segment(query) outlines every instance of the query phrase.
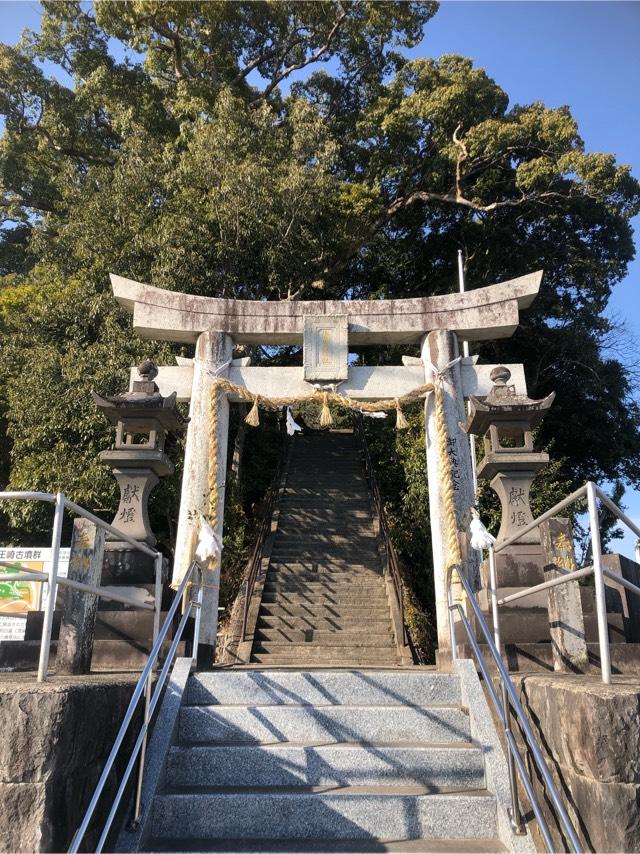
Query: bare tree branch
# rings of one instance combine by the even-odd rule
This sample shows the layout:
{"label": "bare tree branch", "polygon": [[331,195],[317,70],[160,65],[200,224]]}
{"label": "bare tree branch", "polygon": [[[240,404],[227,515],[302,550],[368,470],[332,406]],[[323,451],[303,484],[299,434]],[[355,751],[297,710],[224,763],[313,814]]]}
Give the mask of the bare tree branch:
{"label": "bare tree branch", "polygon": [[347,12],[343,10],[341,14],[334,23],[327,37],[326,42],[302,62],[291,64],[280,73],[274,75],[268,85],[261,94],[250,103],[250,106],[256,106],[267,98],[280,83],[294,72],[300,70],[317,61],[326,53],[329,51],[332,42],[341,25],[347,16]]}

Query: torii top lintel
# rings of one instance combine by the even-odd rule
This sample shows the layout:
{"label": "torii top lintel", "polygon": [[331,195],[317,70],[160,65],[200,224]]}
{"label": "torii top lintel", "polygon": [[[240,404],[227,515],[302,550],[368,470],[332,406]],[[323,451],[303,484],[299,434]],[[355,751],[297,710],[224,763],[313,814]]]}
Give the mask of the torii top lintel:
{"label": "torii top lintel", "polygon": [[512,336],[519,322],[519,309],[528,307],[538,293],[542,278],[542,270],[509,281],[465,292],[428,297],[390,300],[330,301],[254,301],[204,297],[175,292],[140,283],[111,274],[112,289],[118,302],[133,314],[133,327],[142,338],[194,343],[201,332],[212,330],[227,332],[237,343],[260,344],[293,344],[302,343],[305,317],[323,315],[348,315],[349,342],[356,345],[413,343],[430,330],[445,329],[456,332],[461,339],[471,341],[490,340]]}

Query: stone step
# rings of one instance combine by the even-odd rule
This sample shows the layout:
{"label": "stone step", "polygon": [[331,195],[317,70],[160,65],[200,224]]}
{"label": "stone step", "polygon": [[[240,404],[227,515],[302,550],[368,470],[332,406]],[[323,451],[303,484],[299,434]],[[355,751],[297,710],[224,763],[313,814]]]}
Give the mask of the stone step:
{"label": "stone step", "polygon": [[278,589],[282,589],[287,586],[295,585],[296,589],[307,590],[310,585],[318,584],[324,590],[330,592],[335,590],[338,585],[342,591],[356,591],[358,587],[366,591],[373,589],[385,590],[385,577],[382,572],[367,571],[354,573],[346,569],[325,569],[314,572],[306,570],[297,572],[288,570],[269,570],[265,583],[273,585]]}
{"label": "stone step", "polygon": [[383,596],[385,589],[384,575],[371,573],[354,574],[344,571],[336,578],[337,573],[328,572],[324,574],[312,573],[314,578],[308,581],[300,577],[295,573],[288,574],[268,573],[265,582],[265,592],[274,592],[280,590],[287,592],[297,592],[326,594],[358,594],[359,590],[364,594],[379,592]]}
{"label": "stone step", "polygon": [[278,524],[277,539],[295,544],[314,543],[336,545],[342,543],[353,543],[354,539],[362,543],[370,542],[373,546],[378,542],[371,525],[358,527],[348,526],[329,528],[318,528],[312,525],[302,527],[298,526],[289,526]]}
{"label": "stone step", "polygon": [[338,642],[331,643],[327,641],[323,644],[315,644],[300,642],[290,642],[275,640],[256,640],[252,649],[253,653],[260,655],[268,653],[275,656],[293,657],[298,656],[297,663],[301,666],[308,664],[320,664],[325,663],[324,658],[332,660],[339,659],[349,663],[349,655],[355,655],[359,661],[366,660],[373,664],[379,663],[379,655],[385,659],[383,663],[388,663],[395,660],[395,646],[390,639],[373,646],[366,643],[364,634],[359,634],[352,644],[344,645]]}
{"label": "stone step", "polygon": [[354,536],[350,540],[337,543],[299,540],[295,542],[286,538],[276,537],[272,547],[272,554],[277,554],[288,560],[306,560],[313,559],[324,562],[346,562],[354,564],[379,560],[379,553],[376,540],[372,538],[364,538],[360,545],[358,536]]}
{"label": "stone step", "polygon": [[296,510],[292,508],[282,509],[278,518],[278,527],[289,527],[307,525],[317,525],[330,530],[335,527],[346,526],[353,528],[359,525],[367,528],[372,522],[372,516],[370,512],[365,510],[349,510],[345,508],[341,513],[335,513],[331,510],[316,510],[309,508]]}
{"label": "stone step", "polygon": [[326,536],[358,536],[375,537],[372,515],[365,518],[351,516],[347,511],[339,517],[332,518],[322,517],[305,517],[299,518],[280,515],[278,519],[278,534],[285,536],[306,536],[307,532],[312,533],[320,533]]}
{"label": "stone step", "polygon": [[473,839],[444,839],[440,838],[400,840],[360,839],[325,839],[317,838],[304,840],[279,838],[269,839],[162,839],[152,838],[150,842],[151,848],[143,849],[158,852],[226,852],[226,854],[373,854],[373,852],[389,852],[399,854],[474,854],[500,854],[508,850],[497,838]]}
{"label": "stone step", "polygon": [[459,706],[461,702],[460,682],[457,676],[428,669],[416,668],[405,671],[393,670],[334,671],[328,670],[299,671],[221,670],[194,674],[188,681],[186,692],[186,704],[223,705],[243,704],[264,705],[284,704],[325,706],[331,705],[419,706]]}
{"label": "stone step", "polygon": [[391,625],[389,613],[383,614],[379,620],[367,620],[363,623],[363,618],[350,616],[339,619],[332,617],[323,618],[319,617],[312,618],[308,616],[288,617],[274,617],[265,615],[261,612],[258,617],[257,624],[257,633],[263,633],[268,630],[285,632],[292,631],[304,633],[310,630],[314,632],[357,632],[362,631],[362,626],[366,625],[367,634],[377,635],[391,632]]}
{"label": "stone step", "polygon": [[268,575],[273,575],[276,579],[282,577],[295,577],[299,576],[305,581],[309,575],[309,580],[313,580],[312,576],[317,580],[326,577],[337,580],[344,575],[371,578],[385,578],[380,563],[372,563],[366,566],[335,562],[315,563],[310,561],[306,563],[284,561],[280,559],[269,563]]}
{"label": "stone step", "polygon": [[353,619],[357,621],[363,621],[365,625],[383,619],[388,619],[390,614],[388,602],[381,602],[374,605],[367,604],[353,607],[349,604],[311,603],[297,603],[297,604],[277,602],[270,603],[263,600],[260,610],[260,618],[271,619],[286,619],[290,618],[315,619]]}
{"label": "stone step", "polygon": [[294,547],[276,542],[272,550],[272,556],[274,560],[283,561],[294,561],[298,562],[313,561],[320,564],[340,563],[344,564],[361,563],[365,561],[372,563],[380,560],[379,553],[375,547],[363,546],[360,550],[355,543],[353,547],[308,547],[302,546]]}
{"label": "stone step", "polygon": [[393,639],[390,622],[388,620],[388,625],[382,629],[374,631],[368,625],[365,632],[361,626],[355,629],[348,630],[341,628],[330,630],[304,629],[293,629],[283,626],[264,628],[258,628],[254,635],[254,642],[262,647],[274,644],[297,644],[320,646],[347,646],[351,648],[362,647],[378,647],[391,646]]}
{"label": "stone step", "polygon": [[352,593],[342,591],[339,595],[334,592],[318,592],[294,590],[272,590],[263,592],[262,603],[267,605],[311,606],[316,613],[316,606],[334,606],[345,609],[364,609],[368,607],[388,608],[388,599],[385,591],[365,592],[359,591],[354,588]]}
{"label": "stone step", "polygon": [[373,788],[355,787],[336,792],[248,791],[241,792],[172,794],[159,795],[154,801],[152,820],[154,837],[202,839],[228,837],[311,839],[323,838],[350,839],[462,838],[493,838],[498,834],[495,799],[484,790],[459,794],[434,794],[417,791],[380,793]]}
{"label": "stone step", "polygon": [[293,570],[299,570],[311,571],[308,567],[314,567],[313,571],[321,569],[351,569],[354,571],[371,571],[380,567],[380,559],[377,554],[376,557],[365,561],[361,560],[356,562],[346,561],[335,558],[331,555],[326,555],[322,561],[316,562],[309,560],[299,559],[295,557],[291,558],[277,558],[271,557],[270,566],[275,566],[289,568]]}
{"label": "stone step", "polygon": [[319,566],[315,569],[308,569],[306,564],[290,564],[271,561],[268,570],[268,578],[272,580],[282,580],[290,578],[295,578],[301,581],[309,582],[322,580],[339,581],[344,578],[363,579],[384,579],[383,571],[381,565],[365,567],[329,564]]}
{"label": "stone step", "polygon": [[395,651],[389,650],[383,654],[378,650],[373,654],[356,653],[339,647],[339,654],[335,652],[326,654],[321,658],[314,658],[308,655],[301,659],[297,653],[293,655],[276,655],[272,653],[266,653],[252,652],[250,660],[251,664],[258,665],[265,668],[297,668],[303,667],[343,668],[352,669],[376,667],[390,668],[402,665]]}
{"label": "stone step", "polygon": [[481,748],[471,743],[398,746],[341,743],[328,745],[298,745],[284,744],[265,746],[242,745],[172,748],[168,756],[166,784],[171,787],[300,787],[376,785],[412,786],[417,785],[431,788],[480,789],[485,787],[483,755]]}
{"label": "stone step", "polygon": [[301,506],[309,505],[321,509],[327,508],[337,510],[343,507],[350,510],[361,510],[365,509],[372,510],[368,494],[363,490],[353,490],[348,494],[342,489],[289,489],[285,487],[280,500],[288,504],[300,503]]}
{"label": "stone step", "polygon": [[366,609],[367,607],[386,608],[388,613],[388,599],[385,592],[371,594],[354,592],[350,594],[320,593],[276,590],[264,592],[262,598],[262,604],[268,606],[276,605],[300,607],[308,606],[314,613],[319,613],[318,608],[333,607],[344,609]]}
{"label": "stone step", "polygon": [[266,744],[283,742],[322,743],[365,741],[369,743],[432,742],[450,743],[470,740],[469,718],[466,710],[459,706],[430,706],[426,708],[396,706],[348,705],[317,707],[311,706],[253,705],[246,706],[186,706],[180,710],[179,737],[181,744],[206,743],[257,743]]}

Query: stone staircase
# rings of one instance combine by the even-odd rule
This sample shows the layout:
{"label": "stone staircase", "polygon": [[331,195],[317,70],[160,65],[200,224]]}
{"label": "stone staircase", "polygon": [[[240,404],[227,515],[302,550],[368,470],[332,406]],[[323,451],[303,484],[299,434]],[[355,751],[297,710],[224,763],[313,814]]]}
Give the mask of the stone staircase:
{"label": "stone staircase", "polygon": [[256,623],[250,661],[264,665],[333,666],[397,665],[400,661],[392,625],[389,596],[378,546],[364,469],[355,437],[351,431],[328,431],[294,436],[285,484],[277,510],[277,526]]}
{"label": "stone staircase", "polygon": [[189,677],[170,744],[135,850],[156,851],[333,852],[364,851],[495,852],[508,850],[498,838],[498,800],[488,788],[484,756],[495,756],[497,745],[490,749],[471,738],[470,712],[463,702],[460,676],[414,668],[407,670],[221,670]]}

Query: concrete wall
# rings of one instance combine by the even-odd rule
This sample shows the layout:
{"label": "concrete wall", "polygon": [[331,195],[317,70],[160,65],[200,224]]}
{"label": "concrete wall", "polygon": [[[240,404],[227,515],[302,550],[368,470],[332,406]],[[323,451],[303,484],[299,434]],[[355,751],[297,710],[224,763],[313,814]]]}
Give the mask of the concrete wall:
{"label": "concrete wall", "polygon": [[[545,754],[557,787],[586,851],[609,852],[640,852],[640,684],[636,677],[617,677],[612,685],[603,685],[598,676],[568,675],[530,675],[517,680],[519,696]],[[536,788],[558,851],[568,850],[537,780]]]}
{"label": "concrete wall", "polygon": [[[32,676],[22,678],[7,674],[0,678],[0,850],[18,852],[61,851],[66,849],[80,821],[111,747],[136,683],[136,678],[99,676],[62,678],[38,685]],[[101,805],[101,816],[105,815],[109,805],[109,794],[115,791],[117,781],[114,774],[110,789]],[[89,835],[87,849],[98,839]]]}

